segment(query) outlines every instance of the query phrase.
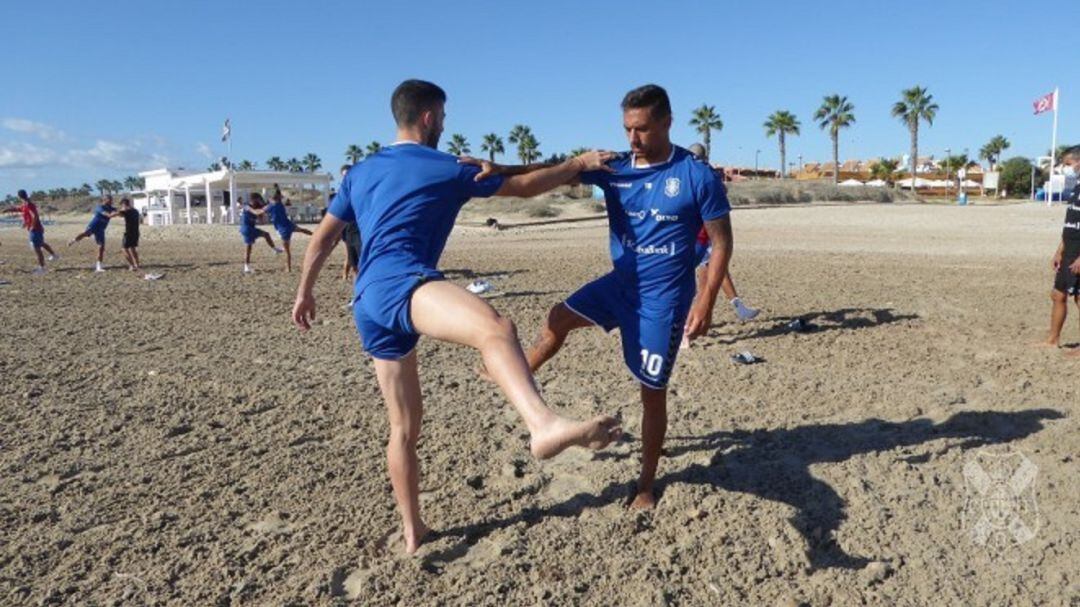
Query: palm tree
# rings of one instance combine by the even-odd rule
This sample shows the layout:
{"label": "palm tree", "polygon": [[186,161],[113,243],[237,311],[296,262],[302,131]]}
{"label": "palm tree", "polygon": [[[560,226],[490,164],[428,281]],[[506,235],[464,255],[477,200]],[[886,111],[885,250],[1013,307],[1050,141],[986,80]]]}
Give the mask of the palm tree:
{"label": "palm tree", "polygon": [[88,196],[92,193],[93,187],[88,183],[83,183],[79,189],[79,193],[84,196]]}
{"label": "palm tree", "polygon": [[132,192],[138,189],[139,182],[137,178],[133,176],[128,176],[123,179],[123,186],[128,192]]}
{"label": "palm tree", "polygon": [[294,157],[286,160],[286,169],[290,172],[303,172],[303,165],[299,159]]}
{"label": "palm tree", "polygon": [[1004,151],[1011,146],[1010,142],[1002,135],[996,135],[986,144],[980,149],[979,158],[987,160],[990,164],[991,171],[995,168],[996,163],[1000,161],[1000,158]]}
{"label": "palm tree", "polygon": [[488,134],[484,135],[480,150],[483,152],[487,152],[489,156],[489,160],[493,163],[496,154],[505,154],[503,139],[493,132]]}
{"label": "palm tree", "polygon": [[246,159],[237,164],[237,170],[242,171],[253,171],[256,167],[256,163]]}
{"label": "palm tree", "polygon": [[569,157],[573,158],[580,155],[590,151],[590,149],[585,147],[579,147],[572,149],[569,153]]}
{"label": "palm tree", "polygon": [[882,159],[872,164],[869,168],[871,177],[893,184],[895,172],[899,166],[899,161],[892,159]]}
{"label": "palm tree", "polygon": [[702,134],[707,157],[711,157],[711,131],[715,130],[719,132],[723,129],[723,123],[720,117],[715,112],[715,106],[709,106],[704,104],[692,112],[692,118],[689,122],[690,125],[696,127],[696,131]]}
{"label": "palm tree", "polygon": [[768,119],[764,124],[767,138],[777,134],[779,144],[781,168],[780,169],[782,178],[786,176],[786,135],[789,133],[796,135],[800,135],[800,123],[795,115],[785,110],[778,110],[768,117]]}
{"label": "palm tree", "polygon": [[464,156],[470,154],[471,150],[466,138],[462,135],[456,133],[452,135],[448,145],[448,150],[450,154],[457,156]]}
{"label": "palm tree", "polygon": [[315,153],[308,153],[301,161],[304,171],[311,173],[315,172],[322,167],[321,160]]}
{"label": "palm tree", "polygon": [[110,181],[105,179],[101,179],[96,182],[95,185],[99,192],[99,194],[103,195],[111,192],[111,187],[112,185]]}
{"label": "palm tree", "polygon": [[899,118],[909,129],[911,140],[909,169],[911,173],[913,192],[915,188],[918,157],[918,132],[920,121],[925,121],[931,126],[939,107],[933,100],[932,95],[928,94],[927,89],[916,86],[901,92],[901,99],[894,104],[891,112],[892,116]]}
{"label": "palm tree", "polygon": [[379,152],[382,148],[381,144],[377,141],[373,141],[366,146],[366,155],[371,156]]}
{"label": "palm tree", "polygon": [[272,171],[284,171],[288,168],[286,164],[279,156],[274,156],[266,161],[268,168]]}
{"label": "palm tree", "polygon": [[814,120],[818,121],[819,127],[823,130],[828,129],[832,142],[834,172],[833,177],[834,184],[839,184],[839,163],[838,142],[840,129],[849,127],[856,121],[853,113],[854,107],[846,97],[836,94],[825,96],[821,105],[814,115]]}
{"label": "palm tree", "polygon": [[539,157],[539,143],[532,134],[530,127],[518,124],[514,126],[510,133],[508,138],[509,142],[517,145],[518,149],[518,157],[524,164],[528,164],[530,160]]}
{"label": "palm tree", "polygon": [[351,143],[346,150],[345,156],[350,165],[355,164],[364,157],[364,150],[359,146]]}

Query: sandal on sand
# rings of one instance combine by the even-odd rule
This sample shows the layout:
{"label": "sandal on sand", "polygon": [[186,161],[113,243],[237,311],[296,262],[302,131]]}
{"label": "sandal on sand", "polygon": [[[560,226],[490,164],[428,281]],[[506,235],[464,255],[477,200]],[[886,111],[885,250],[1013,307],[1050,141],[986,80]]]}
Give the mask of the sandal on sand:
{"label": "sandal on sand", "polygon": [[755,364],[760,362],[764,362],[764,359],[757,357],[749,351],[744,351],[731,356],[732,361],[738,364],[749,365]]}

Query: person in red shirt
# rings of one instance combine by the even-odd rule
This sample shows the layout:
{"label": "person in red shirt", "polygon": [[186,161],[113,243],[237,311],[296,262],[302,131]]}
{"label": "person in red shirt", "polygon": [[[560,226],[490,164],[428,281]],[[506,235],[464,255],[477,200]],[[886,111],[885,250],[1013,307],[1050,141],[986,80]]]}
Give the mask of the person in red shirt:
{"label": "person in red shirt", "polygon": [[[745,322],[756,318],[760,312],[760,310],[746,306],[738,295],[729,271],[724,277],[721,288],[733,307],[739,320]],[[698,264],[697,276],[699,285],[702,283],[702,276],[710,255],[709,237],[703,228],[698,234],[695,253]],[[700,144],[696,143],[687,148],[699,161],[708,163],[704,147]],[[724,174],[722,169],[718,169],[718,173],[723,178]],[[685,339],[682,347],[687,347],[688,343]]]}
{"label": "person in red shirt", "polygon": [[30,243],[36,254],[38,266],[32,273],[37,274],[42,274],[46,273],[45,258],[42,250],[47,251],[49,255],[48,261],[58,260],[58,256],[52,248],[44,239],[44,230],[37,207],[32,201],[25,190],[19,190],[17,194],[21,205],[4,211],[8,213],[20,213],[22,217],[23,227],[28,231]]}

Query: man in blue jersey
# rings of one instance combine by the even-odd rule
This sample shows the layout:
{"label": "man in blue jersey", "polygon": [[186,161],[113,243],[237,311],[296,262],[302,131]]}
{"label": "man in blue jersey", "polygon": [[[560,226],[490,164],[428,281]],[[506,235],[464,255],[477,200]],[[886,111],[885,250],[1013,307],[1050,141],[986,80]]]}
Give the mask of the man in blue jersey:
{"label": "man in blue jersey", "polygon": [[420,335],[479,349],[489,372],[522,417],[531,435],[530,451],[540,459],[552,457],[571,446],[602,449],[621,432],[613,418],[603,416],[582,422],[563,418],[546,406],[534,383],[512,323],[477,296],[443,278],[436,266],[460,208],[472,197],[501,196],[530,197],[551,189],[587,170],[602,170],[609,153],[591,152],[549,168],[518,175],[477,180],[480,170],[436,149],[445,117],[445,93],[433,83],[409,79],[396,88],[391,104],[397,127],[397,141],[350,169],[328,211],[310,241],[292,314],[294,323],[306,332],[315,316],[314,282],[347,223],[357,222],[362,239],[359,276],[354,289],[353,313],[365,350],[373,356],[376,374],[388,411],[390,429],[387,453],[392,487],[403,522],[405,551],[413,554],[429,530],[421,518],[419,504],[419,472],[416,449],[421,424],[422,404],[415,349]]}
{"label": "man in blue jersey", "polygon": [[105,236],[107,227],[111,219],[119,214],[117,210],[113,205],[112,195],[106,195],[101,204],[95,206],[91,220],[85,230],[68,243],[69,247],[88,237],[93,236],[98,247],[95,268],[95,272],[104,272],[103,260],[105,251]]}
{"label": "man in blue jersey", "polygon": [[258,216],[267,214],[267,204],[260,193],[252,193],[247,204],[241,203],[241,209],[239,229],[245,244],[245,256],[243,274],[251,274],[255,272],[251,265],[251,256],[253,247],[256,241],[260,239],[264,240],[275,253],[280,254],[284,251],[275,245],[269,233],[257,227]]}
{"label": "man in blue jersey", "polygon": [[275,189],[271,202],[266,209],[266,213],[275,229],[279,234],[286,257],[287,271],[291,273],[291,247],[290,243],[292,234],[296,232],[307,235],[312,235],[311,231],[296,225],[288,215],[287,207],[283,204],[281,190]]}
{"label": "man in blue jersey", "polygon": [[[727,273],[733,245],[727,195],[721,179],[705,164],[696,160],[687,150],[672,145],[669,135],[672,119],[669,99],[664,89],[655,85],[646,85],[628,92],[622,103],[624,127],[632,151],[608,164],[612,171],[583,172],[580,182],[600,187],[605,195],[613,271],[582,287],[552,309],[538,339],[526,356],[533,372],[558,352],[571,330],[596,325],[606,330],[620,329],[625,364],[640,383],[643,406],[642,432],[642,467],[632,508],[652,508],[656,501],[653,486],[666,429],[666,389],[684,333],[691,340],[707,332],[719,288]],[[712,246],[700,292],[695,300],[695,239],[703,224]]]}

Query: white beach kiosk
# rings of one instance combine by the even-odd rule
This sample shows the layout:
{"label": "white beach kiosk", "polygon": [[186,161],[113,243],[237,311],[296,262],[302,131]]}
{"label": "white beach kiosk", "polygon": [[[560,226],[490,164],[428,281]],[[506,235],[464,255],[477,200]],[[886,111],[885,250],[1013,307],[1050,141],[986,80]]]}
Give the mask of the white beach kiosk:
{"label": "white beach kiosk", "polygon": [[274,184],[284,187],[311,187],[322,192],[322,204],[300,203],[289,206],[289,212],[294,221],[305,222],[318,221],[320,211],[327,204],[331,174],[273,171],[237,171],[226,169],[210,172],[198,172],[164,168],[138,173],[145,181],[144,191],[132,199],[134,207],[144,214],[148,225],[170,225],[178,223],[236,223],[239,209],[232,201],[248,198],[252,192],[260,192],[265,198]]}

